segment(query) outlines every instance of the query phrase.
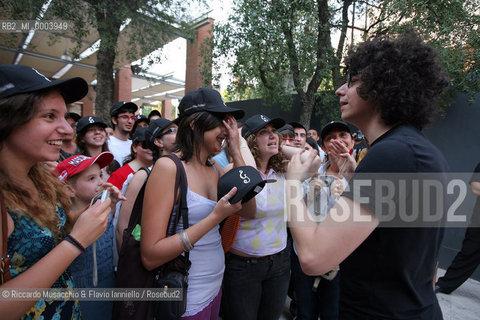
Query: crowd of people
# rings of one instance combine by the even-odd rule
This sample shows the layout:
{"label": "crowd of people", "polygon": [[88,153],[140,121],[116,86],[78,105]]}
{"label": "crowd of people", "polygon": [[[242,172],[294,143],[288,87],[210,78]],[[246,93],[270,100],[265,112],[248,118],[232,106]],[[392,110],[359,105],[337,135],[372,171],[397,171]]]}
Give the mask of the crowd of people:
{"label": "crowd of people", "polygon": [[[279,319],[288,294],[291,299],[290,311],[295,319],[443,319],[432,283],[443,232],[441,227],[412,227],[390,228],[382,222],[374,185],[356,191],[354,183],[373,173],[398,173],[449,172],[448,166],[442,154],[422,135],[421,130],[430,120],[441,92],[448,84],[435,51],[412,32],[395,38],[380,38],[363,43],[346,58],[347,81],[335,93],[339,97],[342,120],[329,121],[320,130],[258,113],[244,120],[245,110],[228,107],[215,89],[203,88],[187,93],[180,101],[178,119],[163,119],[157,110],[146,116],[138,115],[138,106],[131,102],[119,101],[110,108],[111,124],[93,115],[82,117],[66,110],[68,104],[79,100],[87,94],[87,83],[80,78],[52,82],[32,68],[19,65],[0,65],[0,176],[2,211],[2,236],[1,253],[7,252],[11,260],[7,269],[11,276],[0,288],[114,288],[119,249],[140,189],[145,185],[139,237],[141,260],[146,270],[154,270],[187,251],[190,261],[186,310],[181,319]],[[37,301],[0,300],[1,319],[112,319],[112,301],[41,300]],[[230,203],[239,188],[234,187],[224,196],[218,198],[217,183],[226,172],[244,166],[252,166],[266,182],[251,199]],[[188,186],[186,193],[189,224],[184,226],[180,218],[176,233],[169,232],[179,195],[176,185],[177,165],[167,155],[178,156],[185,170]],[[238,217],[232,245],[225,250],[222,244],[221,228],[228,217]],[[106,189],[111,195],[103,202],[90,200]],[[395,203],[394,213],[400,211],[400,203]],[[346,218],[337,219],[339,211]],[[362,142],[369,148],[357,147]]]}

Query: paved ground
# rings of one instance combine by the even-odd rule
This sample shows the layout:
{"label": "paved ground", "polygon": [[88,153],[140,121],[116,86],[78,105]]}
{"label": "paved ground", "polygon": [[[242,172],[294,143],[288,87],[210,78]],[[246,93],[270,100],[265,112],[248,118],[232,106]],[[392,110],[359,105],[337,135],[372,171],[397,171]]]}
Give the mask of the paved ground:
{"label": "paved ground", "polygon": [[[480,282],[472,279],[469,279],[459,288],[449,295],[440,293],[436,294],[443,312],[444,320],[480,320]],[[280,320],[287,320],[291,319],[288,308],[290,302],[288,298],[284,310]],[[446,270],[438,269],[438,277],[442,276]]]}

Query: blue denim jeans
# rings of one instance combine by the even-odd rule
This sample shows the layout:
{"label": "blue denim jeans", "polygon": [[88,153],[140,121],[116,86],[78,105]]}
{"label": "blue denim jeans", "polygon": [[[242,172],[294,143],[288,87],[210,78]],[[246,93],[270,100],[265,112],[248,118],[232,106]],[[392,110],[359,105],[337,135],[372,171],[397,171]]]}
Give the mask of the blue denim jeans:
{"label": "blue denim jeans", "polygon": [[339,305],[340,285],[339,280],[340,274],[330,281],[322,277],[315,293],[313,286],[316,276],[309,276],[303,273],[297,256],[292,249],[291,258],[292,275],[294,290],[294,295],[296,303],[297,320],[316,320],[320,316],[320,320],[334,320],[338,318],[339,312]]}
{"label": "blue denim jeans", "polygon": [[248,258],[229,253],[226,256],[226,266],[224,275],[222,305],[222,319],[227,320],[255,320],[259,319],[264,320],[275,320],[279,319],[285,304],[290,276],[290,250],[287,246],[287,248],[276,254],[258,258]]}

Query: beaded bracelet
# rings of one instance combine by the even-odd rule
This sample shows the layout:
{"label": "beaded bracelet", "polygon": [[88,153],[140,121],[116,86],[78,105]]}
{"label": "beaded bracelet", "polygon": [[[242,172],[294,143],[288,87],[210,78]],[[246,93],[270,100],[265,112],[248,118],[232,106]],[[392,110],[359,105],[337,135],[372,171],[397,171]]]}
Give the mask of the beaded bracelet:
{"label": "beaded bracelet", "polygon": [[63,239],[66,241],[72,244],[77,248],[83,253],[87,252],[86,251],[85,247],[77,240],[72,236],[69,234]]}
{"label": "beaded bracelet", "polygon": [[188,252],[192,250],[194,247],[189,240],[187,232],[185,230],[178,234],[179,236],[179,241],[184,251],[184,252]]}

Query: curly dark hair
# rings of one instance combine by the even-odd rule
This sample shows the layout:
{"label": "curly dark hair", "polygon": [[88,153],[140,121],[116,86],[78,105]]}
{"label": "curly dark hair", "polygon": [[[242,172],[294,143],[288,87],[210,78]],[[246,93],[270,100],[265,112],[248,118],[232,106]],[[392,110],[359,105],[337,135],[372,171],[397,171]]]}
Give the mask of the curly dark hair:
{"label": "curly dark hair", "polygon": [[361,83],[358,89],[359,96],[366,100],[377,102],[381,109],[381,116],[387,125],[393,125],[399,123],[408,124],[420,129],[430,122],[437,113],[437,103],[441,93],[448,86],[448,81],[443,71],[442,65],[435,49],[426,43],[416,34],[412,31],[408,31],[394,40],[387,37],[379,38],[361,44],[355,52],[351,53],[346,60],[349,77],[348,82],[354,76],[359,75]]}
{"label": "curly dark hair", "polygon": [[[277,133],[279,140],[278,153],[270,158],[267,165],[267,169],[273,169],[277,173],[282,173],[286,172],[286,158],[282,150],[280,142],[282,138],[281,134]],[[256,135],[252,134],[247,137],[246,141],[258,166],[258,162],[257,160],[260,156]]]}

